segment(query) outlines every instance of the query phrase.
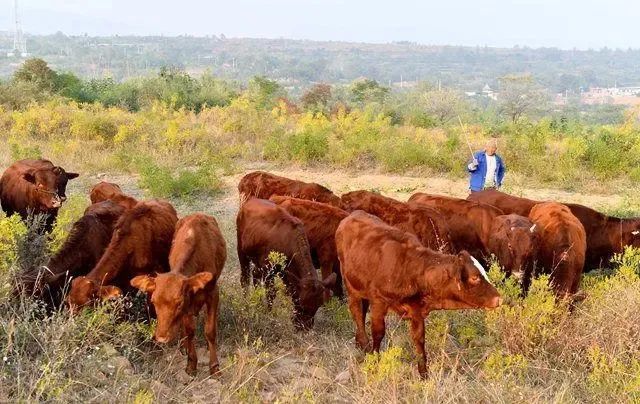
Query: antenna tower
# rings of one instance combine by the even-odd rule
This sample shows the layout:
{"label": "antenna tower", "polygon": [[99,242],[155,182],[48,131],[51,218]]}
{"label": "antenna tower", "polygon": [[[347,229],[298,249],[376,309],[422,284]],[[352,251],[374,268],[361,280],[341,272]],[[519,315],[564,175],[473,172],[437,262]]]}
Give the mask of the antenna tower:
{"label": "antenna tower", "polygon": [[18,0],[14,0],[14,42],[13,50],[8,53],[7,56],[17,56],[26,57],[30,55],[27,53],[26,44],[26,40],[23,34],[20,18],[19,17]]}

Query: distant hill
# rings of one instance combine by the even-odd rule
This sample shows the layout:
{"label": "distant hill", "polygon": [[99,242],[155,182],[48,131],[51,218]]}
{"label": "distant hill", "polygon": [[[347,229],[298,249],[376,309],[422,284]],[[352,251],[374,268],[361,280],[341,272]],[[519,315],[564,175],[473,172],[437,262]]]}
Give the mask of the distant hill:
{"label": "distant hill", "polygon": [[[553,48],[505,48],[434,46],[403,42],[383,44],[308,41],[304,40],[207,37],[118,36],[106,37],[70,36],[59,34],[44,36],[27,36],[27,46],[30,54],[44,59],[57,70],[68,70],[85,77],[101,77],[110,76],[118,80],[130,77],[153,74],[162,66],[171,65],[178,66],[195,75],[208,70],[217,76],[244,81],[255,75],[264,75],[278,80],[288,87],[303,87],[312,82],[348,82],[363,76],[375,79],[383,83],[427,81],[471,91],[479,90],[486,84],[495,85],[497,78],[510,73],[531,73],[546,87],[556,92],[573,91],[592,86],[640,85],[640,50],[561,50]],[[21,61],[6,57],[6,50],[13,46],[11,35],[0,35],[0,77],[8,77]]]}

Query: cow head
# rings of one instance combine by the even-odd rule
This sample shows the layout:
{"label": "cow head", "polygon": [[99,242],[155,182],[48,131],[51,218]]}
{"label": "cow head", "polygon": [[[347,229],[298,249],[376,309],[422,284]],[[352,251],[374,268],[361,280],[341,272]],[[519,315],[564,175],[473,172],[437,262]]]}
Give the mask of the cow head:
{"label": "cow head", "polygon": [[297,328],[302,329],[308,329],[313,326],[315,314],[319,308],[325,301],[328,295],[326,292],[334,286],[337,278],[334,272],[321,281],[313,278],[302,279],[300,283],[300,288],[298,294],[298,301],[295,308],[294,323]]}
{"label": "cow head", "polygon": [[536,225],[534,224],[529,227],[516,226],[506,228],[504,233],[494,234],[495,239],[493,243],[497,248],[494,252],[507,274],[522,280],[531,265],[536,258],[538,251],[540,240],[540,235]]}
{"label": "cow head", "polygon": [[167,343],[175,339],[179,333],[183,316],[189,314],[192,305],[191,303],[195,295],[209,285],[213,279],[213,274],[209,272],[201,272],[189,277],[175,273],[163,273],[153,277],[146,275],[140,275],[133,278],[129,283],[134,287],[151,295],[151,301],[157,314],[157,324],[154,337],[157,342]]}
{"label": "cow head", "polygon": [[23,179],[35,186],[37,199],[40,205],[47,209],[58,209],[66,199],[66,187],[68,180],[78,177],[78,173],[67,173],[60,167],[55,167],[50,169],[31,170],[23,174]]}
{"label": "cow head", "polygon": [[456,257],[453,263],[447,266],[446,278],[440,288],[441,295],[436,307],[440,309],[488,308],[497,308],[502,302],[500,295],[494,286],[491,285],[485,270],[479,262],[466,251],[462,251]]}
{"label": "cow head", "polygon": [[122,294],[121,290],[117,287],[109,285],[100,285],[85,276],[80,276],[73,279],[71,283],[71,288],[66,298],[66,302],[72,314],[77,312],[82,308],[91,304],[99,299],[104,300],[114,299],[121,296]]}

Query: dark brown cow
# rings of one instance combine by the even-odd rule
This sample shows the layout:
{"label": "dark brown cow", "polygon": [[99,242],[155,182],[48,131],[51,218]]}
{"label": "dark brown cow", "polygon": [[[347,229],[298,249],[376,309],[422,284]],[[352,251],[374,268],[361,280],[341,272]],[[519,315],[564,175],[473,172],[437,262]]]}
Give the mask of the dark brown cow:
{"label": "dark brown cow", "polygon": [[73,224],[68,236],[62,246],[48,261],[44,266],[33,268],[21,274],[19,278],[20,284],[19,288],[25,293],[42,298],[54,307],[58,307],[61,302],[63,291],[68,279],[81,275],[85,275],[96,265],[110,242],[115,224],[124,211],[122,207],[109,201],[105,201],[89,206],[85,211],[84,215]]}
{"label": "dark brown cow", "polygon": [[152,277],[148,275],[139,275],[131,280],[131,285],[151,295],[151,301],[157,314],[157,324],[154,336],[157,342],[166,343],[175,339],[181,326],[186,337],[185,346],[188,358],[186,372],[194,376],[197,368],[197,357],[194,339],[197,315],[206,304],[205,333],[210,355],[209,368],[211,375],[219,373],[219,364],[217,354],[217,323],[219,296],[218,279],[223,269],[226,259],[226,243],[214,218],[203,214],[194,214],[185,217],[178,221],[169,257],[170,272]]}
{"label": "dark brown cow", "polygon": [[496,217],[503,214],[502,210],[489,206],[456,198],[422,193],[416,193],[409,198],[409,203],[432,208],[439,212],[445,218],[450,231],[453,244],[460,250],[464,249],[479,259],[485,259],[488,252],[488,241],[491,235],[491,228]]}
{"label": "dark brown cow", "polygon": [[[424,247],[415,236],[388,225],[377,218],[362,211],[356,211],[342,221],[336,233],[336,243],[348,297],[348,303],[356,328],[356,341],[359,347],[365,350],[379,351],[385,332],[385,316],[390,310],[411,321],[411,335],[419,356],[418,368],[421,375],[425,375],[427,370],[424,342],[424,320],[430,311],[441,309],[494,308],[501,304],[500,295],[490,283],[482,266],[465,251],[455,255],[442,254]],[[371,329],[373,344],[369,346],[369,341],[365,328],[365,318],[369,308],[371,312]]]}
{"label": "dark brown cow", "polygon": [[85,276],[81,276],[73,279],[67,301],[72,311],[87,305],[99,298],[111,297],[116,291],[115,286],[126,291],[130,288],[129,281],[137,275],[155,272],[161,273],[168,271],[168,256],[177,220],[176,210],[167,202],[158,200],[140,202],[132,209],[124,213],[116,223],[113,235],[107,248],[96,266]]}
{"label": "dark brown cow", "polygon": [[529,218],[539,228],[541,241],[539,253],[539,260],[543,272],[550,274],[550,280],[558,296],[563,297],[571,296],[577,292],[584,266],[586,247],[586,234],[582,224],[565,205],[553,202],[536,204],[531,210]]}
{"label": "dark brown cow", "polygon": [[286,209],[288,213],[301,220],[304,225],[304,230],[309,242],[311,248],[312,258],[317,259],[318,265],[321,268],[322,278],[327,278],[331,273],[335,273],[337,278],[333,291],[334,295],[338,297],[343,297],[342,281],[335,243],[335,232],[341,220],[348,216],[347,212],[339,208],[323,203],[290,197],[282,196],[271,196],[271,201]]}
{"label": "dark brown cow", "polygon": [[[608,264],[614,255],[623,251],[624,247],[628,245],[640,248],[640,218],[621,218],[605,215],[591,208],[578,204],[564,203],[583,225],[587,236],[587,250],[585,260],[585,272]],[[478,200],[499,207],[507,213],[516,213],[527,217],[532,207],[541,202],[510,195],[494,190],[471,193],[469,199]]]}
{"label": "dark brown cow", "polygon": [[138,202],[138,200],[128,195],[124,194],[119,185],[113,183],[102,181],[93,187],[90,192],[90,199],[93,204],[107,200],[110,200],[128,210],[134,207]]}
{"label": "dark brown cow", "polygon": [[540,243],[540,232],[536,225],[528,218],[513,214],[497,216],[494,220],[491,231],[491,236],[488,241],[488,249],[490,253],[494,254],[504,269],[507,275],[513,275],[520,280],[524,290],[528,289],[538,255]]}
{"label": "dark brown cow", "polygon": [[253,197],[264,199],[268,199],[274,195],[290,196],[302,199],[312,200],[332,205],[337,207],[341,207],[340,198],[335,195],[332,191],[316,183],[308,183],[279,176],[261,171],[255,171],[244,176],[240,181],[238,185],[238,190],[240,195],[241,201]]}
{"label": "dark brown cow", "polygon": [[[275,296],[274,279],[277,274],[281,276],[294,305],[294,324],[299,328],[308,328],[312,326],[315,313],[323,303],[326,288],[334,286],[336,278],[333,274],[320,282],[310,254],[310,247],[301,221],[291,215],[284,209],[269,201],[255,198],[251,198],[242,205],[237,216],[237,247],[241,270],[241,282],[244,287],[248,286],[252,271],[252,263],[254,284],[259,280],[264,280],[267,291],[269,305]],[[278,264],[269,263],[269,255],[272,251],[286,255],[288,261],[283,268]]]}
{"label": "dark brown cow", "polygon": [[451,252],[455,250],[455,241],[451,239],[450,229],[442,215],[432,208],[413,204],[409,204],[369,191],[360,190],[343,194],[341,198],[344,208],[349,211],[362,210],[379,217],[383,221],[404,231],[414,234],[426,247],[443,252]]}
{"label": "dark brown cow", "polygon": [[62,167],[55,166],[48,160],[27,159],[18,161],[5,170],[0,180],[0,200],[3,210],[7,216],[17,213],[25,220],[30,213],[47,215],[46,230],[50,231],[57,216],[59,208],[66,199],[66,188],[68,180],[76,178],[79,174],[65,171]]}

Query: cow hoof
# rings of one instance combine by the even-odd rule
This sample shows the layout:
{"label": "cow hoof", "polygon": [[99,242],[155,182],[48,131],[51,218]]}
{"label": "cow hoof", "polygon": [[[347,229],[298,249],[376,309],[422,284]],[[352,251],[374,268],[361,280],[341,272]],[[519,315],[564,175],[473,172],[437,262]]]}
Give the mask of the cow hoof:
{"label": "cow hoof", "polygon": [[185,371],[189,376],[194,377],[197,375],[197,368],[194,367],[194,368],[187,367]]}
{"label": "cow hoof", "polygon": [[213,377],[217,378],[221,376],[221,374],[218,363],[217,364],[209,368],[210,372],[210,375]]}

